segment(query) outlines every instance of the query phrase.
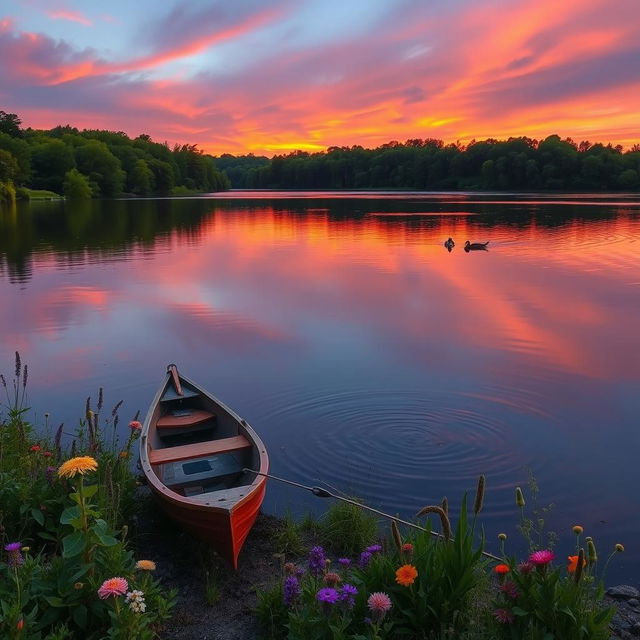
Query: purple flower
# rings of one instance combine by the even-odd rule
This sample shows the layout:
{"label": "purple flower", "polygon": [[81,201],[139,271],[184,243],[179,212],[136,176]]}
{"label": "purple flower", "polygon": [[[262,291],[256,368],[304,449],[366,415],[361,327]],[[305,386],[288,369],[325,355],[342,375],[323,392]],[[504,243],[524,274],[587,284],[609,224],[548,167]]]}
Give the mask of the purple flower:
{"label": "purple flower", "polygon": [[283,590],[283,597],[285,605],[291,606],[299,596],[301,591],[299,582],[297,577],[293,576],[290,576],[285,579]]}
{"label": "purple flower", "polygon": [[57,468],[53,466],[47,466],[45,470],[45,475],[46,481],[50,484],[52,483],[54,479],[56,474]]}
{"label": "purple flower", "polygon": [[326,563],[326,559],[324,549],[320,546],[314,546],[311,550],[309,556],[309,570],[314,576],[318,576],[324,571]]}
{"label": "purple flower", "polygon": [[21,542],[8,543],[4,548],[8,555],[7,563],[9,567],[14,569],[20,566],[24,563],[24,559],[21,553],[22,546]]}
{"label": "purple flower", "polygon": [[516,600],[519,596],[519,592],[515,583],[510,581],[511,582],[506,582],[500,586],[500,591],[506,595],[506,597],[512,600]]}
{"label": "purple flower", "polygon": [[339,564],[344,567],[347,567],[351,565],[351,559],[349,558],[339,558],[338,561]]}
{"label": "purple flower", "polygon": [[374,553],[381,552],[382,550],[382,546],[378,544],[376,544],[368,547],[364,550],[372,554]]}
{"label": "purple flower", "polygon": [[369,563],[372,553],[368,551],[364,551],[360,554],[359,565],[362,569],[363,568],[367,567]]}
{"label": "purple flower", "polygon": [[355,604],[355,597],[358,593],[357,588],[351,584],[345,583],[340,590],[338,596],[338,600],[343,603],[349,608],[353,608]]}
{"label": "purple flower", "polygon": [[323,603],[333,604],[337,602],[339,597],[337,590],[333,588],[323,588],[318,591],[316,595],[317,600]]}

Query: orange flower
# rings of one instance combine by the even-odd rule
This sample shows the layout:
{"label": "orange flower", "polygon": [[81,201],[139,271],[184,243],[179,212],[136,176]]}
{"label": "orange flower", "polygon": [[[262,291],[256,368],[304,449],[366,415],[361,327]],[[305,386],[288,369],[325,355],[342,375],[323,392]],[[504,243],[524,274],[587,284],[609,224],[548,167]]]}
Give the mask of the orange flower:
{"label": "orange flower", "polygon": [[505,574],[509,572],[510,572],[510,568],[508,565],[504,564],[499,564],[494,568],[494,572],[501,575]]}
{"label": "orange flower", "polygon": [[[568,556],[568,561],[569,563],[567,569],[569,573],[573,573],[576,571],[578,563],[578,557],[579,556],[576,555],[572,556]],[[586,566],[587,562],[585,558],[583,561],[583,567]]]}
{"label": "orange flower", "polygon": [[415,567],[409,564],[405,564],[396,571],[396,582],[403,586],[408,586],[414,583],[418,573]]}
{"label": "orange flower", "polygon": [[75,457],[63,463],[59,468],[57,472],[60,477],[64,477],[71,478],[78,474],[84,475],[86,473],[96,471],[98,464],[94,458],[87,456]]}

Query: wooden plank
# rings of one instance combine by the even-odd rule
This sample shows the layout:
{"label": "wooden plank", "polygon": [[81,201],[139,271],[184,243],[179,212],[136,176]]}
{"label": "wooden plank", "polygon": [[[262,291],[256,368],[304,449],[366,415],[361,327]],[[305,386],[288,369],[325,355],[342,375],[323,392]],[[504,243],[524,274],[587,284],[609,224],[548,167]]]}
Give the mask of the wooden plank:
{"label": "wooden plank", "polygon": [[239,435],[232,437],[204,442],[152,450],[149,451],[149,459],[152,465],[161,464],[222,453],[245,448],[252,447],[251,443],[244,435]]}
{"label": "wooden plank", "polygon": [[191,409],[187,415],[174,415],[170,413],[159,418],[156,424],[156,429],[175,428],[184,428],[191,427],[215,418],[215,414],[201,409]]}

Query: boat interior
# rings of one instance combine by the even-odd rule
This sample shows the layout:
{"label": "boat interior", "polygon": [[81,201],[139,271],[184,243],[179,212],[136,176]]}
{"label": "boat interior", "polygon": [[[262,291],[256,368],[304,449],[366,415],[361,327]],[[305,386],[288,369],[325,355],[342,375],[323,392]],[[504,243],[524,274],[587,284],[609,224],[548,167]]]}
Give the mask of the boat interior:
{"label": "boat interior", "polygon": [[148,452],[153,471],[167,488],[182,496],[207,500],[214,498],[213,493],[224,491],[216,500],[223,502],[234,497],[242,497],[242,491],[255,479],[255,474],[243,471],[245,467],[258,469],[260,461],[257,447],[247,436],[247,431],[238,419],[203,393],[183,380],[176,377],[168,381],[157,405],[148,430]]}

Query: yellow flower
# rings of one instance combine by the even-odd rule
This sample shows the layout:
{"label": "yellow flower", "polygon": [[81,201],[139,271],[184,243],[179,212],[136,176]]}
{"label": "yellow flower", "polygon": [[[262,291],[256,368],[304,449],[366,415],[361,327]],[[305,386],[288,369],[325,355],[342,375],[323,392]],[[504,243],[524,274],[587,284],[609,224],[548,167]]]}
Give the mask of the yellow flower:
{"label": "yellow flower", "polygon": [[412,584],[415,580],[418,574],[418,573],[415,567],[409,564],[407,564],[400,567],[396,572],[396,582],[403,586],[408,586]]}
{"label": "yellow flower", "polygon": [[83,475],[88,472],[95,471],[98,465],[95,459],[88,456],[80,457],[73,458],[63,463],[59,468],[57,472],[60,477],[72,478],[79,474]]}
{"label": "yellow flower", "polygon": [[619,553],[625,552],[624,551],[624,547],[622,544],[618,543],[615,546],[615,551]]}
{"label": "yellow flower", "polygon": [[148,560],[140,560],[136,562],[135,568],[146,571],[153,571],[157,568],[155,562]]}

